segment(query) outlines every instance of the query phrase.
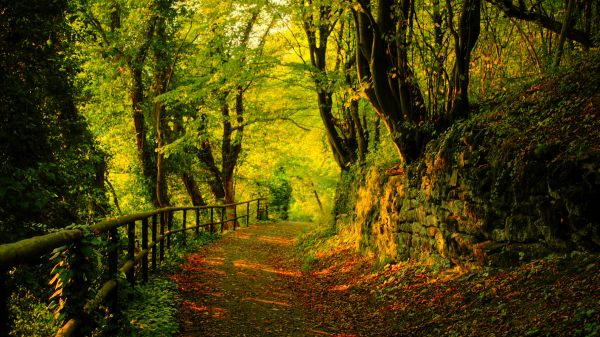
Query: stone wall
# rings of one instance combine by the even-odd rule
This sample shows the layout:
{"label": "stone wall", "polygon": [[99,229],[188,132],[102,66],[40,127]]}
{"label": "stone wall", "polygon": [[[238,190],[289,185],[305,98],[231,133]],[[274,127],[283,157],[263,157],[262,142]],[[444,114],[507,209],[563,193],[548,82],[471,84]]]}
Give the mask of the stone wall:
{"label": "stone wall", "polygon": [[416,259],[458,264],[508,264],[557,252],[600,250],[600,61],[581,66],[584,71],[564,74],[504,100],[497,106],[457,123],[429,144],[423,159],[406,167],[401,165],[394,168],[373,167],[357,175],[356,181],[346,179],[348,194],[339,199],[345,201],[346,222],[359,236],[360,245],[373,248],[380,256],[395,259]]}
{"label": "stone wall", "polygon": [[[433,173],[434,169],[429,167],[424,175],[417,178],[409,178],[410,174],[390,175],[373,170],[358,190],[353,224],[363,232],[362,244],[373,247],[382,256],[393,258],[427,260],[434,263],[447,262],[460,265],[485,264],[499,265],[542,256],[555,252],[564,252],[572,250],[597,250],[600,246],[598,207],[600,209],[600,165],[596,162],[582,162],[574,166],[587,172],[570,173],[575,177],[588,178],[567,186],[577,190],[576,196],[587,201],[573,200],[558,187],[554,192],[549,186],[544,189],[539,186],[547,185],[548,177],[540,176],[530,178],[530,185],[521,191],[527,190],[527,198],[520,200],[517,193],[511,192],[512,186],[504,186],[501,191],[491,191],[485,193],[473,188],[476,184],[471,177],[476,170],[454,163],[449,169]],[[493,192],[506,194],[502,200],[515,199],[511,203],[501,204],[498,198],[490,196]],[[539,193],[531,193],[538,188]],[[502,184],[496,184],[498,190]]]}

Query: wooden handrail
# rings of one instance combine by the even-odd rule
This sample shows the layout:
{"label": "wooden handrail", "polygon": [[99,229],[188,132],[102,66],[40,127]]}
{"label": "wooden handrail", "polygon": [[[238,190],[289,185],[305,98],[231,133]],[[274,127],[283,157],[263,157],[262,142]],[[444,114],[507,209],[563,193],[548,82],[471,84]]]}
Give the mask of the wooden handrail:
{"label": "wooden handrail", "polygon": [[83,236],[83,232],[80,230],[63,230],[61,231],[41,236],[37,236],[12,243],[0,245],[0,269],[29,262],[45,254],[50,252],[54,249],[70,243],[72,243]]}
{"label": "wooden handrail", "polygon": [[[83,233],[80,229],[71,229],[25,239],[15,242],[0,245],[0,269],[31,262],[43,255],[50,252],[54,249],[74,242],[78,239],[82,237]],[[97,234],[104,233],[113,228],[118,228],[134,221],[142,220],[161,213],[188,210],[200,210],[221,209],[254,202],[260,200],[266,200],[266,198],[256,198],[248,201],[222,205],[198,206],[170,207],[150,211],[131,214],[104,220],[90,226],[90,230]],[[220,224],[226,221],[212,222],[214,224]],[[227,221],[231,221],[234,219],[228,219]]]}
{"label": "wooden handrail", "polygon": [[[95,235],[109,232],[109,241],[117,243],[118,227],[127,226],[128,243],[127,248],[127,259],[121,267],[116,266],[120,248],[116,246],[110,250],[108,259],[109,280],[104,283],[92,299],[87,300],[81,309],[85,315],[89,315],[118,288],[117,272],[127,274],[130,282],[135,282],[134,266],[142,262],[142,275],[145,282],[147,277],[148,263],[148,256],[152,255],[152,268],[155,269],[158,255],[157,248],[160,252],[160,262],[164,256],[164,243],[167,239],[166,249],[170,249],[170,235],[181,232],[183,236],[183,244],[185,244],[185,232],[196,229],[196,234],[200,227],[209,227],[210,231],[214,232],[214,225],[221,225],[221,232],[226,223],[234,222],[234,230],[238,220],[245,218],[248,226],[250,218],[250,203],[257,202],[256,214],[259,221],[263,215],[268,215],[268,205],[266,198],[258,198],[247,201],[222,205],[171,207],[137,213],[104,220],[87,227]],[[0,277],[4,278],[4,273],[11,267],[31,262],[38,261],[40,257],[51,252],[55,249],[78,242],[84,235],[84,229],[67,229],[45,235],[37,236],[11,243],[0,245]],[[74,318],[70,318],[59,330],[56,336],[72,336],[81,322]],[[135,221],[142,221],[142,249],[135,255]],[[182,228],[175,229],[171,227],[173,212],[183,211],[183,219]],[[196,211],[195,226],[186,226],[186,215],[189,210]],[[203,210],[210,210],[210,221],[201,224],[199,214]],[[237,216],[237,205],[246,205],[246,215]],[[217,222],[214,218],[214,209],[220,210],[221,219]],[[8,293],[0,292],[0,301],[6,301]],[[5,320],[7,313],[0,309],[0,321]],[[152,228],[152,241],[148,242],[148,227]],[[232,218],[226,214],[225,209],[233,208]],[[261,208],[261,201],[265,201],[263,210]],[[160,217],[160,233],[157,224]]]}

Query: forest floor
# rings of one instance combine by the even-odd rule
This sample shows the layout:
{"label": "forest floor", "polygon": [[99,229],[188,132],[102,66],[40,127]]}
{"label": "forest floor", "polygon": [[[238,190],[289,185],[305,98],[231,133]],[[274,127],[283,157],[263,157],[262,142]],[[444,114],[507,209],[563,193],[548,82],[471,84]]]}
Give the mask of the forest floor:
{"label": "forest floor", "polygon": [[311,224],[292,222],[255,225],[226,234],[222,239],[187,256],[179,272],[172,276],[180,291],[178,302],[181,336],[600,336],[600,259],[593,255],[576,254],[566,257],[554,257],[522,264],[512,269],[485,269],[467,272],[456,269],[435,270],[417,263],[401,263],[379,266],[373,257],[357,254],[349,247],[342,246],[319,253],[307,260],[295,244],[296,237],[312,228]]}

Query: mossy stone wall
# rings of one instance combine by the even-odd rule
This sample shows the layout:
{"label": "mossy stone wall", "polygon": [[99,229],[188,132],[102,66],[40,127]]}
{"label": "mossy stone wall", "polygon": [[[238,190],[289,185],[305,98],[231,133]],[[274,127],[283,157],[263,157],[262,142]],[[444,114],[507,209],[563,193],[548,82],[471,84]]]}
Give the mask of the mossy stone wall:
{"label": "mossy stone wall", "polygon": [[468,119],[457,123],[429,144],[423,159],[410,165],[391,168],[374,167],[358,175],[365,178],[354,180],[354,185],[345,187],[354,198],[346,198],[349,204],[342,208],[355,210],[345,215],[346,223],[362,234],[361,245],[371,248],[384,258],[428,260],[456,264],[508,264],[557,252],[600,250],[600,61],[581,65],[581,71],[565,73],[535,85],[519,93],[509,95],[502,101],[491,107],[483,107]]}

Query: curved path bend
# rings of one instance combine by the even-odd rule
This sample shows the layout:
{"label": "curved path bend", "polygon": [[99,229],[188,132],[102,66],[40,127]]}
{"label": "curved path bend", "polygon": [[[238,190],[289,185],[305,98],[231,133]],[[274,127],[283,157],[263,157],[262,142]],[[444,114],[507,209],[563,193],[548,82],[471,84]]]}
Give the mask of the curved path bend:
{"label": "curved path bend", "polygon": [[[226,234],[222,239],[186,257],[180,273],[172,277],[178,284],[181,294],[178,300],[181,336],[352,336],[367,335],[359,332],[363,320],[370,320],[367,325],[372,327],[374,318],[354,310],[354,301],[370,301],[370,294],[357,294],[342,287],[332,285],[325,275],[317,275],[313,272],[302,272],[301,262],[296,255],[295,240],[302,232],[310,229],[311,224],[287,222],[255,225]],[[370,335],[385,335],[371,330]]]}

